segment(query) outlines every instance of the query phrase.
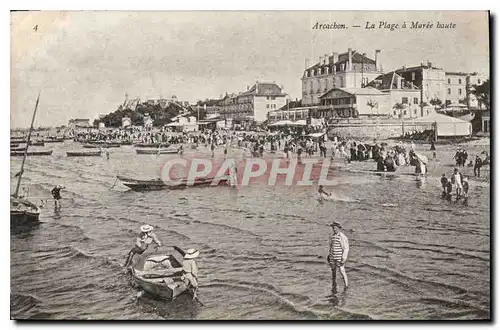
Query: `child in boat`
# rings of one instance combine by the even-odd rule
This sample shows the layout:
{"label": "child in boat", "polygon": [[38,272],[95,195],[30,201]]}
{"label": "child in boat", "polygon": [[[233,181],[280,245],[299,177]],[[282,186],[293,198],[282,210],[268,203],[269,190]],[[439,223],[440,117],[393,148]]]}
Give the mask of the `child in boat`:
{"label": "child in boat", "polygon": [[161,243],[153,232],[153,227],[149,225],[144,225],[140,227],[141,232],[137,237],[135,246],[131,249],[127,257],[126,263],[125,263],[124,267],[128,267],[136,254],[142,255],[148,248],[151,243],[155,242],[159,248],[163,245]]}
{"label": "child in boat", "polygon": [[197,298],[198,283],[197,279],[198,273],[198,269],[196,263],[194,259],[199,256],[199,251],[193,248],[189,249],[185,252],[177,246],[172,247],[183,256],[183,264],[181,269],[178,270],[183,272],[182,279],[188,287],[193,287],[193,299]]}

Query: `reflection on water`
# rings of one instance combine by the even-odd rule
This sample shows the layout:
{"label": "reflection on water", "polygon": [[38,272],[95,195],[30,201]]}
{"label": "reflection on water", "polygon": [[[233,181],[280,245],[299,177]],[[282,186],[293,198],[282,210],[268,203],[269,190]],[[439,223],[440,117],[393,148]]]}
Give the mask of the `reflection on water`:
{"label": "reflection on water", "polygon": [[[42,224],[27,233],[11,235],[11,315],[15,318],[86,319],[289,319],[465,319],[490,317],[490,267],[489,184],[471,180],[469,207],[441,199],[440,176],[446,164],[436,163],[428,177],[418,180],[412,176],[381,176],[334,171],[336,185],[328,188],[338,198],[318,203],[315,187],[271,187],[264,184],[237,188],[221,187],[139,193],[127,191],[119,182],[113,186],[117,174],[133,176],[155,176],[166,157],[154,155],[137,156],[131,146],[110,151],[110,157],[76,160],[64,156],[64,151],[75,148],[70,141],[56,146],[53,157],[40,157],[27,160],[26,180],[32,200],[50,199],[41,216]],[[136,299],[137,290],[130,276],[121,266],[142,223],[150,223],[165,246],[197,247],[202,251],[198,263],[201,283],[199,297],[205,306],[193,302],[189,296],[181,296],[172,302],[159,302],[147,296]],[[346,268],[350,286],[345,293],[340,283],[338,292],[332,294],[331,272],[326,260],[330,230],[326,225],[334,220],[341,222],[351,246]],[[62,193],[62,210],[54,210],[51,204],[50,191],[57,183],[68,187]],[[12,159],[12,172],[19,167],[19,159]],[[371,166],[375,164],[338,164],[338,166]],[[442,160],[450,158],[437,153]]]}

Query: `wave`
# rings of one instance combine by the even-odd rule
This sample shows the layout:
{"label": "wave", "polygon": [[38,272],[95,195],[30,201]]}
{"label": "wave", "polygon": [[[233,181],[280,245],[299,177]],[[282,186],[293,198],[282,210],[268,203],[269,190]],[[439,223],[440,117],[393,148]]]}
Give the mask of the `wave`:
{"label": "wave", "polygon": [[[208,283],[201,286],[204,287],[230,287],[247,290],[260,292],[264,292],[277,298],[281,301],[283,307],[297,314],[316,319],[342,318],[349,319],[373,319],[368,315],[349,311],[338,308],[334,311],[317,310],[309,307],[312,303],[310,298],[302,295],[282,292],[274,286],[269,284],[240,281],[228,281],[215,279]],[[248,316],[251,314],[247,312],[246,315]]]}

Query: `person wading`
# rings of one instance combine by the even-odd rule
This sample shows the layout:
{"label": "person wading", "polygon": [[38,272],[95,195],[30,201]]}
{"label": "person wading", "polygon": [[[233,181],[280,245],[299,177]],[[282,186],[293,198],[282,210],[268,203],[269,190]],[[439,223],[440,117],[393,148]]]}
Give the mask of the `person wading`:
{"label": "person wading", "polygon": [[140,227],[141,231],[136,240],[136,244],[130,251],[127,257],[126,264],[125,262],[124,267],[128,267],[136,254],[142,255],[148,248],[151,243],[156,243],[157,247],[161,247],[163,243],[161,243],[153,232],[153,227],[149,225],[144,225]]}
{"label": "person wading", "polygon": [[345,265],[349,251],[349,247],[348,238],[339,230],[343,227],[337,222],[333,222],[330,226],[332,227],[333,233],[330,237],[330,247],[329,254],[327,260],[331,268],[332,272],[332,291],[337,292],[336,277],[336,272],[338,268],[343,278],[346,290],[348,287],[348,280],[345,269]]}
{"label": "person wading", "polygon": [[199,256],[199,251],[193,248],[189,249],[185,252],[177,246],[172,247],[183,256],[182,273],[182,278],[181,278],[188,287],[188,290],[192,288],[193,292],[193,300],[197,298],[198,284],[198,279],[197,281],[198,273],[198,269],[196,263],[194,259]]}
{"label": "person wading", "polygon": [[59,209],[61,208],[61,204],[60,202],[61,196],[60,191],[66,188],[61,185],[57,185],[52,189],[51,193],[54,199],[54,204],[56,209],[59,208]]}

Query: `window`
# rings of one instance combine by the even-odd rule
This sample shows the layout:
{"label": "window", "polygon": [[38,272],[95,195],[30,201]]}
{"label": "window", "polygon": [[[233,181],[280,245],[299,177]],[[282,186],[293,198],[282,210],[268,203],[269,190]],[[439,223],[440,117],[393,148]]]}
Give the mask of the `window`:
{"label": "window", "polygon": [[269,100],[270,98],[271,97],[267,96],[266,99]]}
{"label": "window", "polygon": [[462,82],[462,80],[460,79],[458,79],[458,84],[461,84]]}
{"label": "window", "polygon": [[269,103],[268,105],[267,103],[266,108],[268,108],[269,110],[270,106]]}
{"label": "window", "polygon": [[395,116],[397,116],[397,111],[394,111],[393,114]]}
{"label": "window", "polygon": [[405,114],[403,115],[407,115],[407,111],[405,109],[403,113]]}
{"label": "window", "polygon": [[271,100],[275,100],[275,96],[273,96],[272,95]]}
{"label": "window", "polygon": [[479,78],[478,80],[478,84],[481,84],[481,80]]}
{"label": "window", "polygon": [[412,81],[414,81],[416,77],[415,76],[415,72],[412,72],[412,79],[411,77]]}
{"label": "window", "polygon": [[448,95],[451,95],[451,90],[452,89],[448,88]]}
{"label": "window", "polygon": [[451,84],[451,80],[452,79],[448,78],[448,84]]}
{"label": "window", "polygon": [[402,97],[402,103],[404,104],[408,104],[408,97]]}
{"label": "window", "polygon": [[461,95],[462,95],[462,90],[460,87],[458,90],[458,94]]}
{"label": "window", "polygon": [[416,105],[420,102],[418,102],[418,98],[413,98],[413,104],[417,104]]}
{"label": "window", "polygon": [[414,114],[416,115],[417,114],[417,110],[415,108],[414,110]]}

